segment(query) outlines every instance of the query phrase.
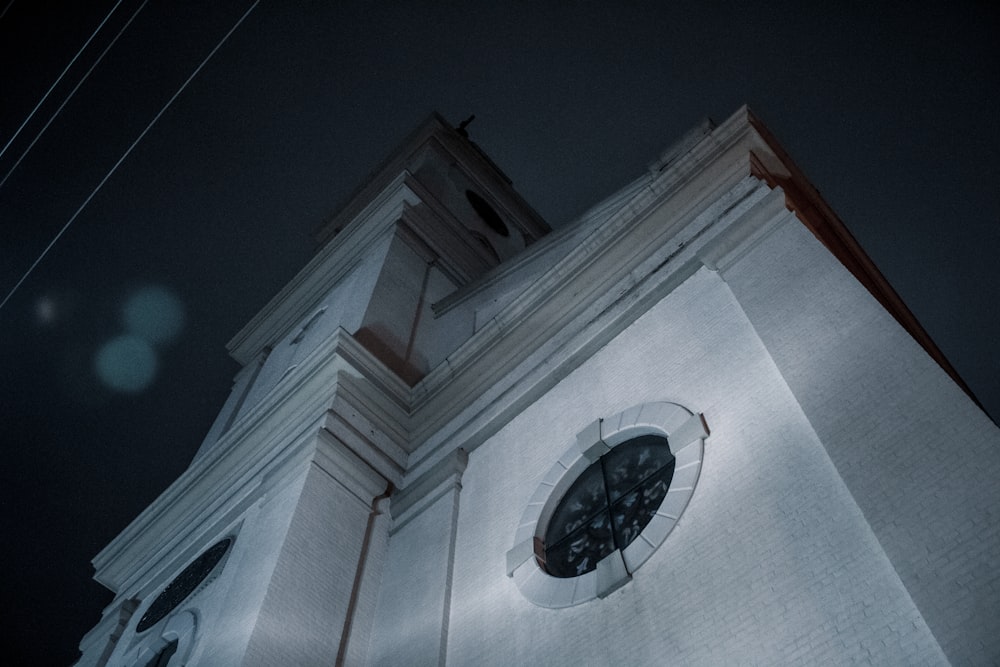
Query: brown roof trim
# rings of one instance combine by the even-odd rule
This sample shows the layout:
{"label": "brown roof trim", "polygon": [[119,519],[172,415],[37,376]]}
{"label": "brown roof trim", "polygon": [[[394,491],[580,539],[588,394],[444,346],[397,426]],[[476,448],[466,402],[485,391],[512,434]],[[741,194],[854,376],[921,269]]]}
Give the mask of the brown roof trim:
{"label": "brown roof trim", "polygon": [[780,164],[769,164],[769,160],[751,152],[751,173],[772,187],[781,187],[785,194],[785,205],[855,277],[981,409],[985,410],[970,388],[961,377],[917,319],[836,214],[763,124],[748,110],[749,121]]}

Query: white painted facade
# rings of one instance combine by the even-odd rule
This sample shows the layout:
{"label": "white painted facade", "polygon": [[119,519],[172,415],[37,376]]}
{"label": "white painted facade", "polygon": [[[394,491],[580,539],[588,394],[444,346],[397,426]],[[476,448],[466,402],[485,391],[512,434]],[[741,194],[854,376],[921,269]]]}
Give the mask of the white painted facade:
{"label": "white painted facade", "polygon": [[[98,580],[117,593],[101,621],[82,641],[80,665],[146,665],[175,640],[170,665],[450,665],[991,664],[1000,659],[1000,431],[936,362],[921,332],[850,239],[829,240],[844,229],[753,115],[744,108],[718,127],[700,126],[661,156],[645,175],[565,228],[552,233],[476,146],[435,116],[414,133],[327,229],[316,257],[229,345],[243,366],[230,397],[189,469],[94,560]],[[663,405],[681,406],[663,429],[698,446],[698,458],[670,486],[691,488],[660,544],[635,568],[576,600],[581,583],[551,585],[526,551],[545,516],[546,484],[591,428],[609,443]],[[135,627],[157,596],[201,553],[226,536],[235,538],[229,552],[202,585],[147,631]],[[465,191],[481,196],[503,221],[491,223]]]}

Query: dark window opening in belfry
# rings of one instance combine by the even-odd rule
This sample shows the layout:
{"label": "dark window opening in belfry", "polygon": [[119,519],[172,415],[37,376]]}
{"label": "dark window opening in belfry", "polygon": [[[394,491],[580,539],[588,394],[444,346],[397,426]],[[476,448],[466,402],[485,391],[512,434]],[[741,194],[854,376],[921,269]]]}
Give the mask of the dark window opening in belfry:
{"label": "dark window opening in belfry", "polygon": [[499,215],[488,202],[475,192],[466,189],[465,195],[475,211],[478,215],[489,228],[498,234],[504,237],[509,237],[509,230]]}

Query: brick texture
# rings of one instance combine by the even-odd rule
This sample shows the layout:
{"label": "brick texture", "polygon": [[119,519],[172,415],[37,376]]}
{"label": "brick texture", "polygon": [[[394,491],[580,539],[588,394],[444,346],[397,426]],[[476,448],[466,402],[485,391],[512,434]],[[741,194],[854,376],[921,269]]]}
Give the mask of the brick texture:
{"label": "brick texture", "polygon": [[727,278],[905,585],[953,664],[996,664],[1000,659],[1000,483],[1000,432],[928,356],[802,227],[790,224],[728,273]]}
{"label": "brick texture", "polygon": [[[758,664],[947,664],[946,659],[795,398],[728,287],[717,274],[701,270],[473,453],[464,478],[447,661],[455,665]],[[552,462],[566,449],[573,434],[594,419],[646,401],[672,400],[704,413],[711,429],[701,477],[688,508],[673,533],[627,585],[607,598],[560,610],[542,609],[526,601],[505,573],[504,558],[525,503]]]}

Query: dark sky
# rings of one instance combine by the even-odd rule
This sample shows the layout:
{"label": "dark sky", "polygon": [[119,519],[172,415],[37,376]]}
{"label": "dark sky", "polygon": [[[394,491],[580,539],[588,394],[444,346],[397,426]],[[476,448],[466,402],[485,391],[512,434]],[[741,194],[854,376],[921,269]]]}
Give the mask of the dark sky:
{"label": "dark sky", "polygon": [[[138,144],[0,312],[0,440],[3,444],[4,618],[7,664],[68,664],[111,595],[91,579],[90,560],[185,468],[224,400],[237,367],[223,346],[311,256],[313,232],[415,125],[434,109],[455,123],[475,112],[471,135],[513,179],[517,189],[556,228],[643,172],[651,158],[705,116],[722,121],[745,102],[757,112],[832,205],[994,417],[1000,416],[1000,289],[995,258],[1000,244],[999,28],[982,3],[848,7],[802,13],[803,2],[766,8],[760,3],[615,3],[283,2],[263,0]],[[0,292],[5,295],[252,2],[150,0],[0,189]],[[115,2],[0,1],[0,145],[8,142]],[[111,390],[94,365],[109,342],[137,327],[123,312],[151,289],[172,295],[185,317],[177,335],[152,345],[155,374],[133,380],[133,391]],[[0,159],[1,180],[142,1],[125,0]]]}

